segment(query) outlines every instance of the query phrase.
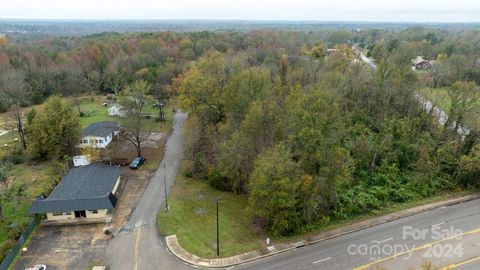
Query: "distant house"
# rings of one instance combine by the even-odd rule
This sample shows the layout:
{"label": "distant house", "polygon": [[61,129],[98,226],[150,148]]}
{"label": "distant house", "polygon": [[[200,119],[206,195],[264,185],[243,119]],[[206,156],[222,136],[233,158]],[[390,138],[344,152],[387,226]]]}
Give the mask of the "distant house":
{"label": "distant house", "polygon": [[334,56],[340,51],[337,49],[330,48],[331,49],[327,49],[327,56]]}
{"label": "distant house", "polygon": [[85,128],[82,132],[82,138],[78,147],[83,148],[83,147],[100,148],[106,148],[113,139],[119,135],[120,131],[120,126],[118,123],[106,121],[102,121],[104,122],[99,122],[91,124]]}
{"label": "distant house", "polygon": [[30,214],[46,214],[47,218],[47,222],[56,223],[69,223],[81,221],[90,222],[107,222],[111,221],[111,211],[116,206],[117,200],[116,196],[121,179],[119,167],[113,166],[96,164],[92,164],[71,169],[62,179],[61,181],[49,196],[45,199],[39,199],[35,201],[29,211]]}
{"label": "distant house", "polygon": [[108,115],[110,116],[114,116],[125,117],[125,112],[122,106],[116,103],[108,107]]}
{"label": "distant house", "polygon": [[417,56],[416,58],[412,60],[412,69],[415,70],[426,70],[431,68],[432,66],[432,61],[425,59],[421,56]]}

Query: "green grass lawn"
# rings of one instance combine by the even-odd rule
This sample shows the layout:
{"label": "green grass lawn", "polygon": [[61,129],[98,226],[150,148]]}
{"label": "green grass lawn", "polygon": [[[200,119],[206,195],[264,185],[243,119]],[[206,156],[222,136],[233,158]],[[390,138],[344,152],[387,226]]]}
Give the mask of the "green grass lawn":
{"label": "green grass lawn", "polygon": [[[10,131],[7,133],[1,136],[0,137],[0,147],[4,148],[4,145],[7,144],[8,146],[19,145],[20,145],[18,132],[14,130],[15,131]],[[14,140],[17,139],[17,141]]]}
{"label": "green grass lawn", "polygon": [[[431,101],[432,103],[440,108],[448,115],[450,106],[450,99],[446,88],[424,88],[419,90],[419,93]],[[466,126],[478,126],[480,123],[480,115],[477,113],[473,113],[465,119]]]}
{"label": "green grass lawn", "polygon": [[45,191],[51,190],[55,182],[51,174],[51,170],[48,163],[41,163],[36,165],[28,164],[24,164],[14,165],[12,172],[9,185],[11,186],[22,183],[26,185],[26,190],[23,197],[15,198],[17,197],[10,198],[2,203],[3,207],[4,221],[0,222],[0,243],[6,239],[9,230],[8,225],[13,224],[23,224],[28,222],[30,218],[28,214],[28,210],[30,207],[32,202]]}
{"label": "green grass lawn", "polygon": [[447,91],[447,89],[443,88],[421,88],[423,89],[419,89],[419,93],[428,99],[435,105],[441,108],[443,111],[448,112],[448,110],[450,106],[450,100]]}
{"label": "green grass lawn", "polygon": [[[97,122],[104,121],[113,121],[122,123],[123,119],[119,117],[114,117],[108,116],[108,108],[102,105],[103,101],[104,102],[102,97],[97,97],[95,101],[91,101],[90,98],[82,98],[80,102],[80,108],[83,113],[84,111],[86,116],[80,118],[82,128],[84,128],[90,124]],[[161,123],[152,118],[150,119],[145,119],[143,123],[145,129],[154,132],[166,132],[170,130],[173,117],[173,110],[175,103],[171,101],[166,107],[166,116],[167,122],[164,124]],[[158,109],[152,108],[152,104],[148,104],[145,109],[145,113],[149,113],[156,117],[159,113]],[[78,111],[77,107],[74,102],[72,105],[76,113]]]}
{"label": "green grass lawn", "polygon": [[232,193],[218,191],[207,184],[203,182],[187,178],[179,175],[171,191],[169,199],[170,211],[165,213],[162,210],[158,216],[158,224],[162,235],[169,235],[176,234],[179,242],[187,251],[205,258],[212,258],[216,257],[216,209],[215,198],[220,198],[219,216],[220,230],[220,253],[221,257],[225,257],[235,255],[244,252],[261,248],[262,242],[252,229],[252,223],[253,213],[248,204],[246,195],[236,195]]}

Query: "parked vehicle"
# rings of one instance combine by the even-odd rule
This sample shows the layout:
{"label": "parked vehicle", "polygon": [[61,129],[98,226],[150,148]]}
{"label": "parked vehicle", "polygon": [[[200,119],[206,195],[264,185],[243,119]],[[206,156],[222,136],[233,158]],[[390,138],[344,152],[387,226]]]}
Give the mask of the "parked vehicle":
{"label": "parked vehicle", "polygon": [[26,268],[25,270],[47,270],[47,266],[46,265],[38,264],[39,265],[34,265]]}
{"label": "parked vehicle", "polygon": [[132,169],[138,169],[146,160],[146,158],[142,157],[137,157],[131,162],[129,167]]}

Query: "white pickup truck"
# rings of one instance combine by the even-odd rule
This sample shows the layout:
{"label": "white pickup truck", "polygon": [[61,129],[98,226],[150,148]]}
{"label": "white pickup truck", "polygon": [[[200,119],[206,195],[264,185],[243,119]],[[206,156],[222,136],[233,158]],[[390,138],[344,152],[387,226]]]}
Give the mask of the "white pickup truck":
{"label": "white pickup truck", "polygon": [[27,267],[25,270],[47,270],[47,269],[46,265],[42,265],[38,264],[39,265],[35,265]]}

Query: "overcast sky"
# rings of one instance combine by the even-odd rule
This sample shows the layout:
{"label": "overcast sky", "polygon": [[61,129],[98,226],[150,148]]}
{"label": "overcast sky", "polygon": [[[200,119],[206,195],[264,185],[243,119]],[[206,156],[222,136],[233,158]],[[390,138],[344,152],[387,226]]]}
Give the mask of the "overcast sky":
{"label": "overcast sky", "polygon": [[474,0],[186,0],[0,0],[0,18],[62,19],[184,19],[229,20],[302,20],[325,21],[376,21],[413,22],[480,22],[480,0]]}

